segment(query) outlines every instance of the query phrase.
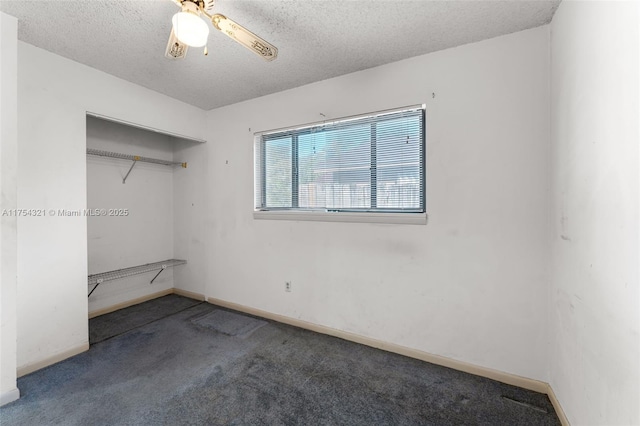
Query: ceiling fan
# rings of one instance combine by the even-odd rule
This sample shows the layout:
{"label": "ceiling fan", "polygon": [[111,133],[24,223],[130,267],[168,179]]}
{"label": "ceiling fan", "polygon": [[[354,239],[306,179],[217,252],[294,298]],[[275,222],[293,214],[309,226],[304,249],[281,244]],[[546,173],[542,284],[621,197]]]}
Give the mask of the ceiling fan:
{"label": "ceiling fan", "polygon": [[204,47],[204,55],[208,54],[207,44],[209,28],[204,18],[208,19],[214,27],[267,61],[272,61],[277,58],[278,49],[274,46],[232,20],[221,14],[211,14],[214,4],[214,0],[171,0],[180,7],[181,11],[175,14],[172,19],[172,29],[165,53],[166,58],[181,59],[185,57],[189,47]]}

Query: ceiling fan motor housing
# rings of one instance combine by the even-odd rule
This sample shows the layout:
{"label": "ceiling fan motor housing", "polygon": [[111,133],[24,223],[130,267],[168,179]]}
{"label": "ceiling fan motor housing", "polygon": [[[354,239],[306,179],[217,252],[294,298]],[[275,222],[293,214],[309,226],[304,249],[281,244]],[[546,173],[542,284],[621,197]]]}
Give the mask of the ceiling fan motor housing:
{"label": "ceiling fan motor housing", "polygon": [[195,2],[188,0],[184,0],[181,6],[182,12],[186,12],[196,14],[194,15],[200,16],[200,11],[199,7]]}
{"label": "ceiling fan motor housing", "polygon": [[209,12],[213,9],[215,4],[215,0],[180,0],[180,2],[183,6],[186,3],[191,3],[197,6],[195,8],[202,7],[205,11]]}

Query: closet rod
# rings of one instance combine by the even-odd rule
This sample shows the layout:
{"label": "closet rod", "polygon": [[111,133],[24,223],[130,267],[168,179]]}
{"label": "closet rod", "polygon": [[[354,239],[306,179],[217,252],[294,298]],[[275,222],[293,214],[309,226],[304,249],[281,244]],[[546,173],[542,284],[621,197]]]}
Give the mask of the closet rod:
{"label": "closet rod", "polygon": [[146,157],[135,155],[126,154],[87,148],[87,154],[90,155],[105,157],[121,159],[133,161],[138,161],[157,164],[166,165],[179,165],[186,169],[188,163],[184,162],[177,162]]}
{"label": "closet rod", "polygon": [[128,277],[140,274],[158,271],[150,283],[152,283],[167,267],[171,267],[188,263],[187,261],[182,259],[170,259],[163,261],[150,263],[143,265],[125,268],[101,273],[93,274],[88,276],[88,285],[94,285],[93,289],[89,292],[88,296],[90,296],[100,284],[106,281],[114,280]]}

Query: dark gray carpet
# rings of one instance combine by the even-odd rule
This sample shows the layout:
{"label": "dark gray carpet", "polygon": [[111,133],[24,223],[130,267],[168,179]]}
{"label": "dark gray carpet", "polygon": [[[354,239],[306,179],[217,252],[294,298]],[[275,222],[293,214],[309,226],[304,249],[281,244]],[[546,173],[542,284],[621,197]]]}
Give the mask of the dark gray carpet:
{"label": "dark gray carpet", "polygon": [[177,295],[169,295],[113,312],[107,315],[103,315],[89,320],[89,340],[90,344],[97,343],[158,320],[174,314],[194,306],[203,302]]}
{"label": "dark gray carpet", "polygon": [[[185,309],[170,309],[173,313],[93,345],[89,351],[19,379],[21,399],[0,409],[0,421],[2,425],[325,425],[560,425],[547,396],[490,380],[297,328],[236,313],[208,304],[197,304]],[[180,297],[168,296],[143,305],[160,312],[155,303],[171,305],[166,298],[185,308]],[[238,335],[217,331],[211,325],[216,315],[229,322],[225,327]],[[253,327],[239,326],[254,323],[266,323]],[[235,316],[221,315],[214,312],[226,312]],[[117,312],[105,317],[123,315]],[[108,324],[107,318],[99,324]]]}
{"label": "dark gray carpet", "polygon": [[193,323],[206,327],[230,336],[235,336],[248,337],[254,331],[268,323],[262,320],[257,319],[250,316],[218,309],[210,313],[192,320]]}

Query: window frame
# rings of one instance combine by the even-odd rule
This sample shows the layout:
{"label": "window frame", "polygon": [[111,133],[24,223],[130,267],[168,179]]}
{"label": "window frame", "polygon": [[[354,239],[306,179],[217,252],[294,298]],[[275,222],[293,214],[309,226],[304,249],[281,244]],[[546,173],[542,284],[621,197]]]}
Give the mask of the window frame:
{"label": "window frame", "polygon": [[[426,104],[421,104],[339,118],[329,121],[324,121],[254,133],[254,219],[295,220],[400,224],[427,224],[426,201]],[[377,208],[377,153],[376,122],[370,123],[372,127],[371,133],[370,188],[371,208],[302,208],[298,207],[299,195],[298,165],[298,136],[308,129],[330,126],[339,123],[344,123],[372,117],[404,112],[411,110],[420,110],[421,130],[420,160],[419,179],[421,207],[414,209],[389,209],[385,211]],[[257,206],[258,194],[260,195],[260,206],[266,205],[266,153],[264,137],[274,137],[286,135],[291,132],[291,172],[292,198],[291,207],[270,207],[266,208]],[[261,175],[258,180],[255,174],[259,171]],[[260,162],[259,168],[256,162]]]}

